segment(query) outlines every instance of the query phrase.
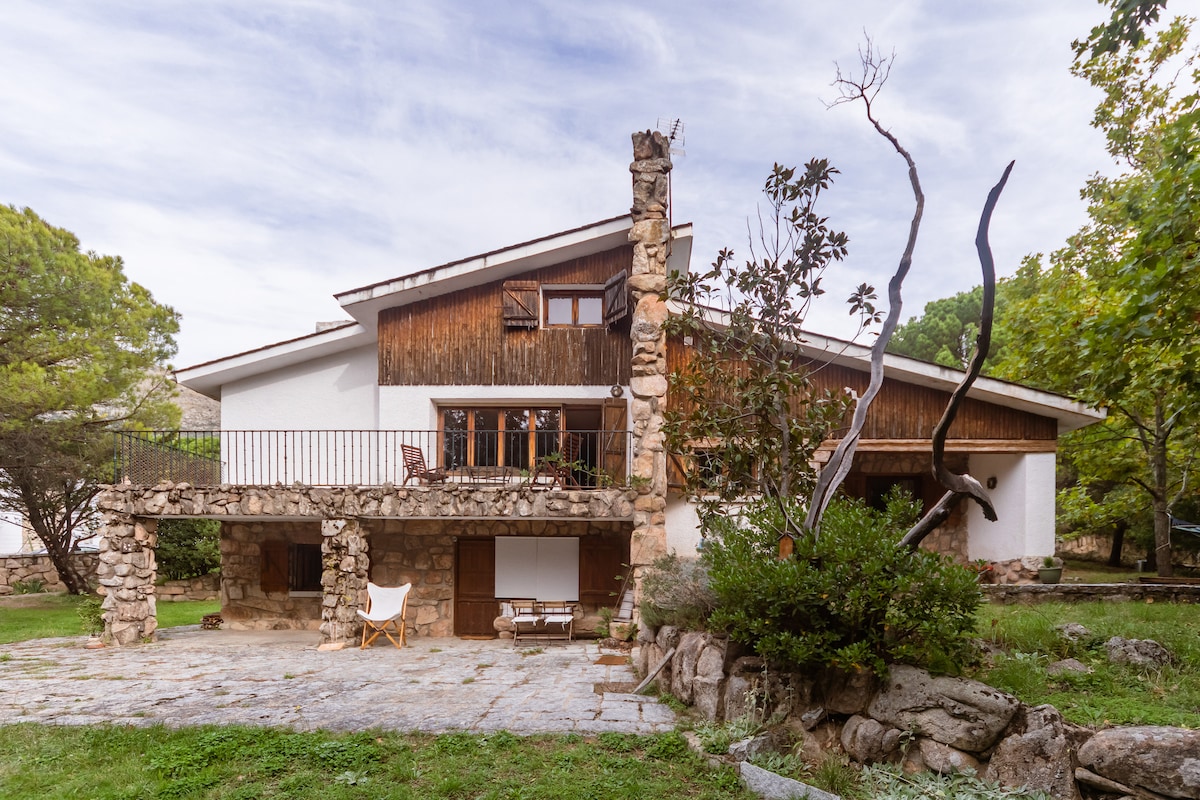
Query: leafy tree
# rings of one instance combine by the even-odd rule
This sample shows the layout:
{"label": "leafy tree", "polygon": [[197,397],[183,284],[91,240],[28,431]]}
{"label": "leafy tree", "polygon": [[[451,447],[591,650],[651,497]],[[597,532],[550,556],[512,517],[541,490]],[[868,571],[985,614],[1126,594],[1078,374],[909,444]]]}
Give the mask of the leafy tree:
{"label": "leafy tree", "polygon": [[92,501],[111,461],[111,443],[104,432],[116,426],[173,426],[179,418],[165,379],[148,378],[148,371],[175,353],[173,334],[179,329],[175,312],[155,302],[147,290],[125,278],[121,258],[81,252],[77,238],[67,230],[51,226],[30,210],[0,205],[0,427],[0,506],[25,514],[72,594],[87,591],[87,584],[71,566],[69,556],[92,531]]}
{"label": "leafy tree", "polygon": [[167,579],[174,580],[203,576],[220,569],[219,535],[221,523],[217,520],[205,519],[163,519],[158,522],[156,553],[158,573]]}
{"label": "leafy tree", "polygon": [[1196,47],[1188,42],[1188,22],[1176,19],[1158,34],[1135,45],[1077,61],[1074,71],[1104,92],[1092,123],[1106,135],[1109,152],[1126,170],[1116,177],[1093,176],[1081,193],[1088,202],[1089,222],[1046,262],[1034,257],[1021,268],[1027,278],[1037,281],[1038,291],[1012,311],[1012,329],[1029,332],[1003,368],[1008,376],[1072,394],[1110,410],[1103,434],[1087,433],[1102,440],[1108,457],[1093,457],[1079,462],[1079,479],[1085,488],[1108,484],[1139,486],[1153,511],[1157,569],[1161,576],[1171,576],[1170,507],[1189,493],[1187,478],[1192,449],[1177,446],[1180,440],[1194,442],[1200,418],[1200,347],[1196,311],[1200,306],[1200,97]]}
{"label": "leafy tree", "polygon": [[[979,285],[968,291],[927,303],[921,315],[898,326],[888,346],[888,352],[906,356],[960,370],[968,366],[974,353],[982,311],[983,287]],[[1005,323],[1006,312],[1009,305],[1019,299],[1025,291],[1023,283],[1015,277],[996,281],[995,327],[988,356],[983,367],[984,373],[993,374],[996,364],[1004,359],[1010,337],[1014,334]]]}
{"label": "leafy tree", "polygon": [[1088,39],[1074,42],[1073,47],[1078,58],[1086,53],[1092,58],[1108,53],[1118,52],[1125,45],[1138,46],[1146,39],[1146,29],[1158,20],[1161,12],[1167,5],[1166,0],[1101,0],[1102,4],[1110,5],[1113,9],[1113,13],[1109,21],[1092,29]]}
{"label": "leafy tree", "polygon": [[[825,292],[821,282],[827,269],[847,253],[848,236],[832,229],[816,209],[823,193],[829,189],[837,172],[826,160],[813,159],[802,171],[775,165],[764,186],[768,209],[746,263],[737,266],[732,250],[722,250],[708,272],[671,275],[671,295],[682,302],[682,311],[667,321],[670,334],[691,337],[694,357],[671,375],[673,406],[666,414],[667,446],[675,453],[698,452],[702,463],[687,473],[692,495],[723,502],[754,494],[785,498],[811,491],[813,451],[841,421],[848,406],[846,397],[815,392],[807,376],[815,366],[796,354],[804,337],[802,326],[811,304]],[[872,288],[863,284],[849,300],[850,308],[864,326],[876,319]]]}

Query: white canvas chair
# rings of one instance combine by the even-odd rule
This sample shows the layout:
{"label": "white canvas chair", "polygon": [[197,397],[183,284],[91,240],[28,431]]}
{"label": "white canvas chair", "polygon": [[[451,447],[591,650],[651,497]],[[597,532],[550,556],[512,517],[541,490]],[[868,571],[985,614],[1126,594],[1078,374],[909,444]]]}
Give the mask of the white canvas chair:
{"label": "white canvas chair", "polygon": [[368,602],[366,611],[360,609],[356,612],[364,621],[361,650],[370,645],[383,633],[397,648],[401,648],[406,641],[405,624],[407,597],[411,588],[411,583],[398,587],[383,587],[367,582]]}

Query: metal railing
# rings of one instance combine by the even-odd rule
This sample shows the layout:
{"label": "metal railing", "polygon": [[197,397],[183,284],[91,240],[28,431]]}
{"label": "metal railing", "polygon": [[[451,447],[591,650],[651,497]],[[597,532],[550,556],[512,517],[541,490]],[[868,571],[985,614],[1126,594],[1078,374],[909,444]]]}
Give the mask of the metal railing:
{"label": "metal railing", "polygon": [[593,488],[627,484],[631,464],[632,440],[629,431],[580,430],[576,431],[262,430],[114,432],[113,482],[140,485],[185,482],[196,486],[301,484],[310,486],[381,485],[386,483],[416,485],[430,482],[411,477],[405,465],[404,448],[418,448],[428,471],[453,484],[496,485],[525,482],[535,486],[552,484],[545,466],[564,462],[563,446],[571,436],[579,451],[557,484]]}

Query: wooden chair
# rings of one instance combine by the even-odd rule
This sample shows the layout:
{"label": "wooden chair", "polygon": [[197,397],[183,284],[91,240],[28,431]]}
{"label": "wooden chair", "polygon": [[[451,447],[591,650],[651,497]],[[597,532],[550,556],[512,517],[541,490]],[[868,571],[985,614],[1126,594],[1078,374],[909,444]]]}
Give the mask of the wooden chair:
{"label": "wooden chair", "polygon": [[539,612],[538,604],[534,600],[516,599],[508,601],[512,608],[513,644],[515,648],[522,633],[529,635],[537,628],[542,618]]}
{"label": "wooden chair", "polygon": [[552,626],[560,626],[561,634],[570,642],[573,638],[574,604],[569,602],[556,601],[554,602],[549,601],[541,603],[542,619],[548,634]]}
{"label": "wooden chair", "polygon": [[371,645],[381,634],[385,636],[398,648],[402,648],[406,640],[405,628],[407,600],[412,584],[409,583],[399,587],[383,587],[367,582],[368,602],[366,611],[359,609],[356,614],[364,620],[361,649]]}
{"label": "wooden chair", "polygon": [[406,485],[410,479],[416,478],[419,483],[444,483],[448,475],[444,469],[431,469],[427,467],[422,450],[418,447],[410,445],[402,444],[401,448],[406,474],[402,485]]}
{"label": "wooden chair", "polygon": [[550,483],[564,488],[579,488],[579,484],[574,477],[573,471],[579,459],[582,443],[581,435],[574,433],[565,433],[562,438],[562,445],[559,452],[548,457],[544,457],[538,461],[537,467],[534,478],[535,482],[540,477],[544,476],[550,479]]}

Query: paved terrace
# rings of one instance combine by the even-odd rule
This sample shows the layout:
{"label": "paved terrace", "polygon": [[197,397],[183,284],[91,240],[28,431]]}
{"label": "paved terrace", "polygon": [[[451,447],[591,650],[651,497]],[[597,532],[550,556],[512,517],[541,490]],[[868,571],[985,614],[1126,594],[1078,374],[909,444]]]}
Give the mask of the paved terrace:
{"label": "paved terrace", "polygon": [[158,643],[87,650],[82,636],[0,645],[0,723],[172,725],[235,724],[346,731],[373,729],[431,732],[508,730],[518,734],[623,732],[645,734],[672,730],[675,714],[654,699],[629,693],[636,679],[625,659],[590,642],[515,648],[501,640],[415,639],[402,650],[378,643],[366,650],[319,651],[317,633],[206,631],[189,627],[160,630]]}

